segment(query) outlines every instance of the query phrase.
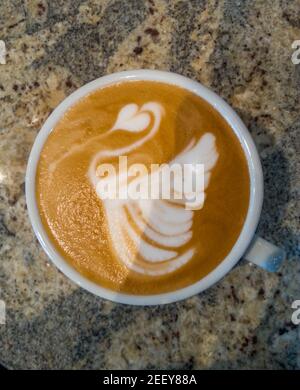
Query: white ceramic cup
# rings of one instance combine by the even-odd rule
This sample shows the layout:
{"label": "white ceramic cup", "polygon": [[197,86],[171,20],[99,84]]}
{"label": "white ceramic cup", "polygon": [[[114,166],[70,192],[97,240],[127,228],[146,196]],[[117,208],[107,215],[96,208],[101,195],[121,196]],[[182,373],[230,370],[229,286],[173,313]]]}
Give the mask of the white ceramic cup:
{"label": "white ceramic cup", "polygon": [[[26,198],[29,216],[35,233],[41,245],[49,257],[58,268],[75,283],[94,294],[116,302],[135,305],[152,305],[169,303],[185,299],[207,289],[218,281],[228,273],[242,257],[270,271],[276,271],[284,257],[284,252],[275,246],[264,240],[254,236],[260,216],[263,199],[263,177],[261,165],[257,150],[249,133],[242,121],[232,108],[221,98],[213,92],[199,83],[177,74],[153,70],[134,70],[109,75],[95,80],[78,89],[63,101],[52,113],[46,121],[37,136],[31,151],[26,172]],[[37,205],[35,190],[35,184],[36,170],[42,148],[48,136],[67,109],[84,96],[95,90],[114,83],[132,80],[144,80],[157,81],[179,86],[188,90],[203,98],[209,103],[226,119],[238,138],[246,156],[250,175],[250,201],[247,216],[242,230],[239,237],[230,252],[217,267],[206,276],[194,284],[176,291],[161,294],[149,295],[130,295],[112,291],[92,282],[79,273],[70,265],[64,259],[56,250],[46,233],[41,221]]]}

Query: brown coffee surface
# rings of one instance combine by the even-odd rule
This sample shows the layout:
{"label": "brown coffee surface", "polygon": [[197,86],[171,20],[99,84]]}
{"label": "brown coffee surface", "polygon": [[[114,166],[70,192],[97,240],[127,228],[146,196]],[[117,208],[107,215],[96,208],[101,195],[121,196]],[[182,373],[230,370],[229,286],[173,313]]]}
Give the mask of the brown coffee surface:
{"label": "brown coffee surface", "polygon": [[[47,233],[57,251],[82,275],[102,286],[118,292],[146,295],[173,291],[195,283],[212,271],[229,253],[239,236],[248,211],[250,191],[250,183],[247,162],[239,141],[225,119],[204,100],[188,91],[175,86],[157,82],[132,81],[115,84],[98,90],[83,98],[68,110],[49,135],[41,153],[36,176],[36,195],[41,219]],[[149,102],[156,102],[165,109],[156,135],[127,156],[130,162],[153,163],[168,163],[188,146],[192,139],[199,139],[208,132],[214,135],[218,154],[218,159],[212,171],[206,193],[204,205],[200,210],[194,211],[192,233],[188,246],[195,248],[195,254],[186,264],[172,272],[161,275],[146,275],[129,269],[119,258],[112,244],[103,205],[89,179],[87,173],[93,157],[100,151],[126,147],[144,136],[150,128],[140,133],[129,132],[121,129],[105,135],[113,126],[121,109],[128,104],[135,103],[140,107]],[[113,158],[106,158],[105,162],[116,162]],[[179,248],[179,254],[185,249]]]}

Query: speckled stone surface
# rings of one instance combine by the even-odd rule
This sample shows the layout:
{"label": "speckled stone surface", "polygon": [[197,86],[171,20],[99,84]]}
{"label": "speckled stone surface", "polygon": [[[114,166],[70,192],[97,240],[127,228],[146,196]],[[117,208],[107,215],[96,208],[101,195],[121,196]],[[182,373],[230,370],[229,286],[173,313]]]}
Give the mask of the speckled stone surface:
{"label": "speckled stone surface", "polygon": [[[300,0],[187,0],[181,1],[145,0],[1,0],[0,5],[0,39],[5,41],[8,53],[6,65],[0,65],[0,296],[7,304],[7,325],[0,325],[0,363],[10,368],[132,369],[137,368],[204,369],[225,368],[300,369],[300,326],[293,325],[291,303],[300,297],[299,235],[300,65],[293,65],[291,43],[300,38]],[[24,178],[27,159],[35,137],[42,123],[60,101],[77,88],[94,78],[116,71],[138,68],[151,68],[175,71],[199,81],[215,90],[236,109],[247,125],[259,149],[265,176],[265,200],[258,234],[287,249],[287,260],[278,274],[270,274],[243,261],[220,282],[206,292],[180,303],[159,307],[144,308],[123,306],[97,298],[75,286],[50,263],[33,235],[27,215],[24,193]]]}

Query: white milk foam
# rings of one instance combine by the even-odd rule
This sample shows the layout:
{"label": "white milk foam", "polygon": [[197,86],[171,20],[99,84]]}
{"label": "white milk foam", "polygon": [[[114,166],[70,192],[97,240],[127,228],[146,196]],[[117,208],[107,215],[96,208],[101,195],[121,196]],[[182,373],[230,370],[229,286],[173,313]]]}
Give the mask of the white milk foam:
{"label": "white milk foam", "polygon": [[[107,221],[107,228],[112,247],[116,256],[125,266],[134,271],[142,274],[155,276],[162,275],[172,272],[186,264],[193,256],[196,249],[188,245],[193,235],[192,231],[194,211],[184,208],[185,199],[173,199],[169,201],[161,199],[151,200],[104,200],[98,192],[98,186],[99,178],[96,173],[98,164],[108,157],[116,157],[134,152],[153,137],[158,132],[164,109],[158,102],[148,102],[140,108],[135,104],[129,104],[121,109],[115,124],[105,135],[120,130],[136,133],[144,132],[152,124],[149,131],[135,142],[128,146],[113,150],[108,149],[98,152],[92,159],[88,172],[89,180],[96,191],[103,204]],[[211,171],[217,162],[218,156],[215,143],[215,137],[210,133],[205,133],[198,141],[192,140],[189,146],[173,159],[171,163],[188,164],[204,164],[204,172],[205,176],[202,201],[198,203],[198,208],[203,208],[205,191],[209,183]],[[130,186],[134,180],[147,180],[147,177],[132,179]],[[177,186],[174,184],[174,194]]]}

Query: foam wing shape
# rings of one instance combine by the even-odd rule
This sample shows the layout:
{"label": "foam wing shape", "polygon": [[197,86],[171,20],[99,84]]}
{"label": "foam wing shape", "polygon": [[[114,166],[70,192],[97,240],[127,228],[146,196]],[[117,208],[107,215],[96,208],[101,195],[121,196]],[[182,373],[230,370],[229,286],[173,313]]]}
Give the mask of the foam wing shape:
{"label": "foam wing shape", "polygon": [[[104,200],[103,204],[107,221],[107,227],[112,249],[119,260],[130,269],[141,274],[154,275],[162,275],[172,272],[186,264],[193,257],[195,250],[190,243],[192,236],[192,231],[194,211],[184,208],[185,199],[175,199],[169,200],[157,199],[155,200]],[[201,203],[196,208],[203,208],[205,191],[209,184],[211,172],[217,161],[218,157],[215,142],[215,138],[211,133],[206,133],[196,142],[194,141],[170,163],[183,164],[204,164],[204,184],[201,190],[203,195]],[[148,180],[147,176],[138,180]],[[175,184],[172,192],[177,191]],[[192,173],[197,175],[197,169]],[[157,171],[151,175],[158,175]]]}

